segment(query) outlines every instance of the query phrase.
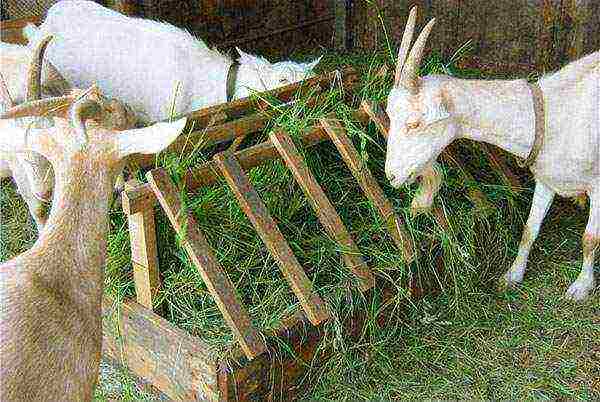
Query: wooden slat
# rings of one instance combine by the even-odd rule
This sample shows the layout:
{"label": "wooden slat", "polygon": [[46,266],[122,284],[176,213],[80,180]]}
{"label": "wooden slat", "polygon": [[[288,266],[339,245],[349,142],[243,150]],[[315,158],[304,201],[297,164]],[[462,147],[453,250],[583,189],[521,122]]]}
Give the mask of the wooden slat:
{"label": "wooden slat", "polygon": [[[380,105],[373,102],[363,101],[361,104],[361,109],[368,115],[370,119],[376,126],[381,135],[387,140],[389,135],[390,122],[386,112],[380,107]],[[441,211],[437,211],[438,207],[434,206],[432,212],[434,217],[439,225],[444,228],[448,228],[448,223],[444,215]]]}
{"label": "wooden slat", "polygon": [[[127,215],[128,220],[131,249],[131,255],[133,266],[137,302],[151,310],[153,309],[153,298],[161,288],[156,241],[156,234],[153,208],[151,206],[134,214]],[[140,184],[138,180],[125,183],[125,188],[127,189]],[[126,202],[127,193],[123,193],[122,202]]]}
{"label": "wooden slat", "polygon": [[314,290],[311,282],[306,275],[264,204],[251,184],[239,163],[234,156],[224,153],[219,153],[213,158],[222,173],[244,212],[276,261],[311,322],[315,325],[330,317],[325,304]]}
{"label": "wooden slat", "polygon": [[29,23],[39,24],[41,21],[41,16],[34,16],[25,18],[5,21],[0,21],[0,38],[2,42],[13,43],[18,44],[25,45],[27,44],[27,40],[23,35],[22,31],[23,27]]}
{"label": "wooden slat", "polygon": [[332,204],[306,164],[289,135],[282,131],[274,131],[270,133],[270,138],[308,199],[319,220],[329,234],[342,248],[342,257],[346,265],[360,280],[359,290],[365,291],[375,285],[374,278],[369,268],[360,255],[359,250]]}
{"label": "wooden slat", "polygon": [[109,357],[120,365],[125,366],[136,375],[150,381],[152,385],[174,400],[185,401],[219,401],[217,351],[211,349],[209,345],[185,332],[143,306],[130,299],[116,303],[110,296],[104,295],[102,304],[103,318],[103,355]]}
{"label": "wooden slat", "polygon": [[[351,67],[347,67],[340,71],[335,71],[331,72],[307,79],[303,81],[262,93],[260,97],[267,98],[276,98],[283,102],[291,100],[294,95],[301,87],[311,87],[315,85],[319,85],[327,88],[341,76],[344,88],[355,85],[359,78],[355,69]],[[246,97],[229,102],[209,107],[190,113],[187,117],[200,126],[205,126],[211,116],[217,113],[225,113],[231,118],[238,118],[249,110],[253,108],[256,102],[253,97]]]}
{"label": "wooden slat", "polygon": [[346,130],[334,116],[320,119],[320,124],[326,131],[342,157],[368,198],[373,204],[386,223],[389,232],[398,248],[402,250],[405,261],[409,264],[414,258],[414,245],[412,239],[406,230],[404,224],[398,215],[396,214],[392,205],[360,156],[358,152],[346,134]]}
{"label": "wooden slat", "polygon": [[265,351],[266,347],[262,337],[252,325],[246,310],[240,302],[232,284],[215,257],[210,246],[192,215],[186,212],[180,196],[174,184],[163,169],[156,169],[145,174],[158,200],[179,237],[191,260],[197,268],[225,319],[249,359]]}
{"label": "wooden slat", "polygon": [[127,16],[137,16],[138,12],[138,1],[130,0],[116,0],[114,6],[113,6],[115,10]]}
{"label": "wooden slat", "polygon": [[[259,144],[246,148],[235,153],[236,158],[244,170],[247,170],[265,163],[280,156],[271,141],[266,141]],[[186,190],[192,191],[198,188],[211,185],[217,182],[222,176],[219,169],[214,161],[209,161],[201,165],[190,169],[185,175]],[[150,204],[153,205],[157,202],[153,192],[148,184],[144,184],[128,191],[128,203],[124,207],[125,212],[131,214],[136,212]],[[315,126],[306,132],[301,138],[302,145],[305,147],[310,147],[328,139],[328,135],[323,128],[319,126]],[[354,114],[354,118],[361,123],[367,123],[369,120],[367,113],[362,110],[357,110]]]}

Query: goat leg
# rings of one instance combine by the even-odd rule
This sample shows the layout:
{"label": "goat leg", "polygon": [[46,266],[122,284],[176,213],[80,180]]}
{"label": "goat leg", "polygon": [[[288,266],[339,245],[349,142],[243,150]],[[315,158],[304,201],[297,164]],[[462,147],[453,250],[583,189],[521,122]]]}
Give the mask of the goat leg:
{"label": "goat leg", "polygon": [[538,235],[542,222],[548,211],[554,197],[555,192],[539,181],[537,181],[535,187],[530,213],[524,229],[517,256],[514,261],[510,269],[506,272],[500,285],[503,288],[514,286],[522,282],[530,251],[533,244]]}
{"label": "goat leg", "polygon": [[590,212],[588,222],[583,237],[583,260],[582,269],[577,279],[571,285],[566,293],[566,297],[571,300],[578,301],[583,301],[588,297],[595,284],[593,269],[595,252],[600,246],[600,185],[597,185],[590,194]]}

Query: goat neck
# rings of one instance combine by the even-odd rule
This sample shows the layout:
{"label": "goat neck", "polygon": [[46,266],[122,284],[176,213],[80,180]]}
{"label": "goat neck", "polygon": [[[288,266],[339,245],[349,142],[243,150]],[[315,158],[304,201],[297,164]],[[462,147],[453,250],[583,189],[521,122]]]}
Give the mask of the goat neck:
{"label": "goat neck", "polygon": [[497,146],[521,158],[527,157],[533,145],[535,128],[535,117],[531,92],[525,79],[507,81],[495,80],[465,80],[446,77],[444,87],[445,99],[460,128],[458,135],[463,138],[489,143]]}

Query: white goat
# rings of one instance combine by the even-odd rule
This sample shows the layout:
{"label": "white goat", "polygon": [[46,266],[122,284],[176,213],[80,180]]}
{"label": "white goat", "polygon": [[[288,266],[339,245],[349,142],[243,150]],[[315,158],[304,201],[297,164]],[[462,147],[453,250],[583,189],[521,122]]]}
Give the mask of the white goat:
{"label": "white goat", "polygon": [[[68,89],[69,85],[49,63],[44,64],[42,72],[43,77],[41,86],[37,86],[33,78],[40,72],[33,70],[39,65],[38,60],[50,38],[41,41],[33,52],[25,46],[14,45],[0,42],[0,100],[2,111],[26,100],[38,99],[42,95],[57,95]],[[43,156],[33,153],[6,153],[0,155],[0,179],[12,177],[19,192],[26,202],[39,230],[43,227],[46,219],[45,203],[50,201],[53,183],[52,170],[49,163]],[[36,128],[47,127],[52,124],[48,119],[38,118],[35,122],[30,119],[16,119],[10,124],[24,128],[33,123]],[[26,93],[26,88],[30,88],[32,93]]]}
{"label": "white goat", "polygon": [[[95,88],[74,96],[46,99],[17,106],[2,115],[0,119],[49,115],[54,116],[54,126],[48,129],[31,129],[27,132],[5,120],[0,121],[0,152],[37,152],[45,156],[52,164],[55,174],[54,202],[47,224],[31,249],[0,266],[0,393],[2,401],[90,401],[97,380],[101,350],[102,329],[101,311],[109,203],[115,179],[123,165],[122,158],[134,153],[156,153],[168,146],[184,130],[185,119],[169,123],[159,123],[147,128],[116,131],[103,127],[103,121],[113,121],[111,115],[114,105],[106,102]],[[56,106],[66,104],[67,108],[56,110]]]}
{"label": "white goat", "polygon": [[228,101],[227,87],[228,77],[235,81],[234,91],[230,94],[233,99],[248,96],[251,91],[264,91],[299,81],[311,75],[320,58],[310,63],[296,63],[287,61],[271,64],[266,59],[247,54],[238,49],[240,56],[237,72],[231,67],[235,64],[230,58],[208,48],[205,43],[183,30],[168,24],[155,21],[128,17],[90,1],[59,1],[49,9],[45,20],[39,28],[29,24],[24,30],[25,35],[34,46],[44,35],[53,34],[57,40],[48,48],[47,57],[71,83],[79,87],[86,87],[96,83],[107,96],[121,100],[133,108],[141,121],[146,122],[163,120],[169,117],[172,111],[176,114],[188,113],[197,109]]}
{"label": "white goat", "polygon": [[[41,40],[32,52],[27,46],[0,43],[0,51],[2,51],[2,62],[0,66],[0,101],[5,109],[27,100],[38,99],[42,96],[50,96],[67,95],[76,96],[80,91],[71,89],[71,86],[50,63],[42,63],[41,56],[52,39],[51,35]],[[0,179],[12,177],[19,192],[27,204],[40,232],[47,218],[47,211],[46,204],[50,203],[54,181],[53,176],[53,171],[49,162],[41,155],[29,151],[29,153],[0,153]],[[115,130],[121,130],[132,127],[136,122],[136,117],[128,107],[115,100],[103,99],[104,103],[110,106],[112,110],[107,121],[103,121],[103,126]],[[53,123],[52,119],[42,118],[28,119],[15,119],[10,123],[18,127],[50,127]],[[42,85],[38,86],[34,77],[39,73],[36,69],[43,65]],[[31,93],[26,93],[26,88],[30,88]]]}
{"label": "white goat", "polygon": [[441,75],[418,78],[418,69],[425,44],[435,20],[429,22],[418,37],[409,54],[416,18],[416,8],[412,8],[400,47],[394,87],[388,97],[387,109],[391,122],[386,161],[386,175],[395,188],[413,181],[427,164],[433,161],[447,145],[457,138],[466,138],[496,145],[519,157],[527,158],[536,180],[532,206],[515,261],[504,277],[505,285],[515,285],[522,281],[530,250],[555,194],[568,197],[588,194],[590,201],[590,214],[583,238],[583,264],[581,273],[567,291],[567,297],[576,300],[586,299],[594,287],[593,263],[595,251],[600,243],[600,85],[600,52],[592,53],[531,85],[525,80],[464,80]]}

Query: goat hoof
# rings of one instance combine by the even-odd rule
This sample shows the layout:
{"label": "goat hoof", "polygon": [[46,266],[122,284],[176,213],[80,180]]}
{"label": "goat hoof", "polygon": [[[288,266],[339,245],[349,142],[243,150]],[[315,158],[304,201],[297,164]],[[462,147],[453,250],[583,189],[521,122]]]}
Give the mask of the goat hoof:
{"label": "goat hoof", "polygon": [[593,287],[593,282],[589,281],[584,281],[576,280],[568,289],[566,293],[565,297],[569,300],[577,302],[583,302],[588,298],[591,291]]}

